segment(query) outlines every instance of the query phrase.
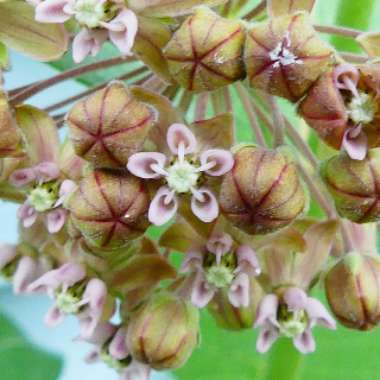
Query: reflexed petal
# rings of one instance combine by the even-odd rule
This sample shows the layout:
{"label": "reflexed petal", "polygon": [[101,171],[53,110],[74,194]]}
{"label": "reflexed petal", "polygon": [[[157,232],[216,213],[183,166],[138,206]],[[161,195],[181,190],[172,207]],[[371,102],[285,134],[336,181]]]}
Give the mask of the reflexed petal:
{"label": "reflexed petal", "polygon": [[231,285],[228,293],[228,297],[230,302],[233,306],[237,308],[242,307],[248,307],[250,300],[250,283],[248,275],[244,273],[240,273],[233,281]]}
{"label": "reflexed petal", "polygon": [[113,43],[120,51],[124,55],[130,55],[133,47],[137,32],[138,28],[138,20],[134,12],[125,8],[118,16],[109,23],[105,25],[109,30],[109,38]]}
{"label": "reflexed petal", "polygon": [[[357,160],[362,160],[366,157],[368,149],[368,142],[366,134],[362,130],[359,134],[354,133],[354,138],[352,135],[353,129],[348,129],[345,133],[342,144],[342,147],[352,159]],[[361,129],[360,125],[354,129],[359,128]]]}
{"label": "reflexed petal", "polygon": [[35,260],[30,257],[26,256],[20,259],[13,277],[13,290],[15,294],[25,293],[30,283],[35,279],[37,272],[37,264]]}
{"label": "reflexed petal", "polygon": [[76,263],[68,262],[56,270],[55,269],[55,274],[60,283],[65,285],[69,287],[84,279],[86,276],[86,272],[85,268],[81,265]]}
{"label": "reflexed petal", "polygon": [[242,245],[237,248],[236,253],[238,260],[238,266],[237,271],[242,271],[249,275],[256,276],[260,274],[261,270],[259,262],[255,253],[252,248],[246,245]]}
{"label": "reflexed petal", "polygon": [[201,269],[202,267],[203,257],[202,253],[198,250],[197,249],[193,249],[189,251],[186,254],[184,261],[182,263],[180,270],[181,273],[186,273]]}
{"label": "reflexed petal", "polygon": [[129,350],[127,349],[126,340],[127,329],[125,328],[120,328],[116,333],[111,342],[109,346],[109,352],[114,358],[118,360],[122,360],[126,358],[129,354]]}
{"label": "reflexed petal", "polygon": [[207,242],[206,246],[208,251],[215,254],[217,258],[217,264],[219,264],[222,256],[230,251],[232,247],[233,241],[230,235],[221,233],[217,233],[219,234],[213,234]]}
{"label": "reflexed petal", "polygon": [[54,290],[58,288],[61,284],[61,280],[60,279],[57,275],[57,270],[53,270],[44,274],[39,278],[33,282],[28,286],[27,291],[32,293],[39,292],[45,292],[49,294],[51,297],[54,293]]}
{"label": "reflexed petal", "polygon": [[165,187],[161,187],[157,192],[150,205],[148,216],[150,222],[158,226],[162,225],[166,223],[176,214],[178,207],[178,203],[177,199],[173,193],[169,188]]}
{"label": "reflexed petal", "polygon": [[107,35],[106,31],[102,30],[94,30],[82,29],[75,37],[73,41],[73,58],[74,62],[79,63],[83,61],[88,55],[96,56],[99,52],[103,43],[107,40]]}
{"label": "reflexed petal", "polygon": [[60,171],[58,165],[52,162],[43,162],[34,167],[34,172],[35,170],[37,180],[41,182],[48,182],[54,180],[58,178],[60,174]]}
{"label": "reflexed petal", "polygon": [[59,198],[57,202],[55,203],[54,207],[57,207],[62,205],[71,193],[72,193],[76,190],[77,186],[75,182],[67,179],[68,180],[64,180],[61,185],[59,191]]}
{"label": "reflexed petal", "polygon": [[352,91],[354,89],[350,86],[352,85],[347,85],[347,83],[344,78],[344,77],[349,78],[355,87],[358,83],[360,75],[358,70],[354,65],[345,63],[345,64],[338,65],[335,69],[333,74],[334,76],[334,81],[337,87],[338,88],[344,90]]}
{"label": "reflexed petal", "polygon": [[2,269],[8,264],[15,259],[17,255],[17,251],[16,246],[8,244],[2,243],[0,243],[0,269]]}
{"label": "reflexed petal", "polygon": [[227,173],[233,168],[234,164],[234,159],[232,153],[226,150],[218,149],[212,149],[206,151],[202,153],[200,157],[200,161],[202,166],[215,161],[215,165],[209,169],[205,171],[208,175],[213,176],[221,176]]}
{"label": "reflexed petal", "polygon": [[311,353],[315,351],[316,347],[315,341],[313,337],[310,329],[306,329],[304,332],[293,339],[293,343],[294,345],[301,353],[306,354]]}
{"label": "reflexed petal", "polygon": [[[81,335],[74,339],[76,340],[85,341],[92,344],[101,346],[105,343],[114,335],[116,331],[116,327],[108,321],[99,323],[93,331],[91,335],[87,336]],[[81,328],[80,327],[81,333],[83,330],[82,325],[83,321],[85,324],[88,323],[79,317],[79,321]]]}
{"label": "reflexed petal", "polygon": [[149,380],[150,368],[149,366],[143,364],[138,362],[134,360],[121,372],[120,379],[123,380]]}
{"label": "reflexed petal", "polygon": [[38,214],[34,207],[26,203],[22,204],[24,205],[21,205],[19,209],[18,208],[17,216],[21,221],[24,227],[27,228],[31,227],[35,222],[37,218]]}
{"label": "reflexed petal", "polygon": [[9,180],[14,186],[18,187],[22,187],[29,184],[34,181],[35,181],[36,177],[35,171],[31,168],[26,168],[28,169],[22,169],[14,171],[9,178]]}
{"label": "reflexed petal", "polygon": [[196,152],[197,143],[196,138],[192,131],[187,127],[185,125],[176,123],[171,125],[168,130],[167,135],[167,143],[169,148],[174,155],[179,153],[180,142],[184,144],[184,154],[188,154]]}
{"label": "reflexed petal", "polygon": [[163,171],[165,166],[166,161],[166,157],[164,154],[156,152],[141,152],[133,155],[129,158],[127,166],[128,170],[133,174],[138,177],[146,179],[155,179],[161,177],[162,173],[156,171],[153,167],[158,166]]}
{"label": "reflexed petal", "polygon": [[216,198],[212,192],[206,188],[201,188],[197,190],[195,194],[193,190],[193,196],[191,200],[191,208],[193,213],[202,221],[206,223],[209,223],[213,221],[218,218],[219,212],[219,206]]}
{"label": "reflexed petal", "polygon": [[94,350],[88,353],[84,359],[85,363],[88,364],[92,364],[98,362],[100,359],[100,354],[98,350]]}
{"label": "reflexed petal", "polygon": [[71,15],[66,13],[64,10],[64,8],[68,2],[67,0],[45,0],[38,4],[35,10],[35,19],[40,22],[47,23],[63,23],[70,19]]}
{"label": "reflexed petal", "polygon": [[257,351],[261,353],[265,353],[270,349],[274,342],[278,339],[279,335],[279,333],[277,329],[272,325],[270,323],[266,323],[261,327],[258,338],[257,337],[256,347]]}
{"label": "reflexed petal", "polygon": [[315,324],[331,329],[336,329],[336,323],[332,316],[329,313],[323,304],[318,300],[314,298],[308,297],[305,309],[310,319],[310,324],[312,328]]}
{"label": "reflexed petal", "polygon": [[291,311],[303,310],[306,307],[308,299],[307,294],[302,289],[294,287],[293,287],[286,290],[283,296],[284,301],[288,307]]}
{"label": "reflexed petal", "polygon": [[254,327],[262,326],[267,323],[275,323],[277,316],[277,312],[279,304],[279,300],[277,296],[273,294],[269,294],[264,297],[261,301],[258,307],[257,314]]}
{"label": "reflexed petal", "polygon": [[49,232],[49,233],[53,234],[59,232],[63,227],[66,221],[67,211],[61,208],[59,208],[49,212],[46,216],[46,225]]}
{"label": "reflexed petal", "polygon": [[209,286],[202,272],[198,272],[194,280],[191,296],[191,300],[194,305],[199,308],[205,307],[213,298],[215,293],[215,289]]}
{"label": "reflexed petal", "polygon": [[44,318],[44,322],[47,326],[51,327],[55,327],[61,323],[63,322],[64,316],[64,315],[59,308],[55,305],[47,312],[47,313]]}

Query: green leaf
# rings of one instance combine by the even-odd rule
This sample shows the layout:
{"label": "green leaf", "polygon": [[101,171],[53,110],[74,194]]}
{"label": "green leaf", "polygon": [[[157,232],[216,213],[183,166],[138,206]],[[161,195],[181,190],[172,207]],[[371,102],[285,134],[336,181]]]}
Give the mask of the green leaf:
{"label": "green leaf", "polygon": [[1,378],[5,380],[56,380],[61,372],[62,364],[62,360],[58,357],[48,353],[36,347],[26,340],[17,328],[5,315],[0,312],[0,358]]}
{"label": "green leaf", "polygon": [[60,58],[68,48],[68,35],[62,25],[54,24],[45,24],[36,22],[34,18],[34,8],[30,5],[21,1],[8,0],[0,3],[0,40],[6,45],[37,60],[44,61],[49,61]]}

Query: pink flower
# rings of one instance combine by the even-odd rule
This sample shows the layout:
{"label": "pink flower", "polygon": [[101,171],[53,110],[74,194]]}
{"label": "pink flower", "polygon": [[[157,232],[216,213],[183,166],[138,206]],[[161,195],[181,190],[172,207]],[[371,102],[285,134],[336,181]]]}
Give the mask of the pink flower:
{"label": "pink flower", "polygon": [[250,277],[257,276],[260,272],[260,267],[255,252],[249,247],[244,245],[237,248],[233,248],[233,242],[230,236],[226,234],[214,234],[208,241],[204,248],[190,250],[182,265],[181,271],[186,272],[195,273],[191,294],[192,303],[199,308],[205,307],[212,299],[219,289],[227,288],[229,301],[235,307],[245,307],[249,306],[250,298]]}
{"label": "pink flower", "polygon": [[73,17],[82,28],[73,40],[73,58],[76,63],[81,62],[86,56],[90,55],[95,56],[100,50],[103,43],[109,38],[123,55],[130,55],[138,29],[138,20],[134,12],[126,8],[123,2],[114,0],[110,8],[110,2],[105,0],[52,0],[34,1],[29,0],[36,8],[35,17],[37,21],[45,23],[64,23]]}
{"label": "pink flower", "polygon": [[60,175],[59,167],[54,162],[43,162],[33,167],[19,170],[13,172],[10,178],[11,183],[17,187],[23,187],[34,184],[33,188],[29,191],[27,200],[18,210],[18,217],[22,222],[25,228],[31,227],[36,221],[39,214],[43,214],[45,218],[45,223],[47,228],[50,233],[56,233],[60,231],[66,222],[67,211],[61,207],[68,196],[75,190],[76,186],[74,182],[70,180],[65,180],[59,184],[58,179]]}
{"label": "pink flower", "polygon": [[149,210],[149,221],[156,225],[162,225],[169,221],[176,213],[178,208],[178,196],[184,194],[191,193],[191,210],[202,221],[208,223],[213,221],[218,217],[219,207],[215,196],[211,190],[204,186],[200,186],[199,183],[205,175],[213,177],[222,176],[232,169],[234,162],[232,154],[228,151],[220,149],[212,149],[197,153],[197,141],[195,135],[183,124],[174,124],[169,127],[167,134],[167,145],[174,156],[171,160],[162,153],[156,152],[141,152],[131,156],[127,166],[129,171],[136,176],[146,179],[165,179],[166,185],[160,187],[151,203]]}
{"label": "pink flower", "polygon": [[315,342],[311,330],[316,325],[320,325],[330,329],[335,329],[336,325],[334,320],[320,301],[307,295],[301,288],[288,288],[281,299],[277,295],[273,294],[266,295],[259,304],[255,323],[255,327],[259,327],[260,331],[256,346],[258,351],[262,353],[267,352],[275,341],[281,336],[285,336],[293,339],[294,346],[302,353],[307,354],[315,351]]}

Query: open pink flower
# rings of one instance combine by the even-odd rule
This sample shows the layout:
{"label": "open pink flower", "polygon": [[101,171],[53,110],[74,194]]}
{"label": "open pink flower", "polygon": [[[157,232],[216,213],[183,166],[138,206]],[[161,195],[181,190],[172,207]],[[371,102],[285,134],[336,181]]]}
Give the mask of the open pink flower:
{"label": "open pink flower", "polygon": [[138,20],[135,13],[125,7],[124,2],[119,1],[95,0],[53,0],[33,1],[29,2],[36,7],[35,12],[35,17],[37,21],[47,23],[64,23],[72,18],[75,19],[82,28],[73,40],[73,58],[76,63],[81,62],[86,56],[90,55],[95,56],[100,50],[103,43],[109,38],[123,55],[130,55],[138,29]]}
{"label": "open pink flower", "polygon": [[45,323],[50,326],[56,326],[61,322],[66,314],[77,314],[81,321],[81,336],[86,337],[91,336],[101,319],[106,301],[107,295],[107,288],[103,281],[96,279],[86,280],[86,271],[81,265],[74,263],[67,263],[57,269],[48,272],[28,286],[29,292],[46,292],[50,297],[55,299],[55,303],[45,317]]}
{"label": "open pink flower", "polygon": [[264,297],[260,303],[257,312],[255,327],[259,327],[260,331],[257,343],[257,350],[262,353],[267,352],[275,341],[281,336],[292,338],[294,346],[302,353],[306,354],[315,351],[315,342],[311,330],[316,324],[331,329],[335,329],[336,325],[334,320],[320,301],[307,295],[301,288],[288,288],[280,299],[276,294],[269,294]]}
{"label": "open pink flower", "polygon": [[224,288],[228,288],[228,297],[231,304],[236,307],[245,307],[249,306],[250,298],[250,277],[257,276],[260,272],[260,267],[255,253],[250,247],[243,245],[235,249],[231,237],[226,234],[214,234],[208,241],[204,248],[190,250],[187,254],[187,256],[182,265],[181,272],[190,272],[195,274],[192,286],[191,297],[192,303],[199,308],[205,307],[213,298],[217,291]]}
{"label": "open pink flower", "polygon": [[66,198],[75,190],[76,186],[74,182],[70,180],[64,180],[61,184],[59,181],[60,171],[57,165],[52,162],[43,162],[33,167],[17,170],[10,176],[10,180],[13,185],[17,187],[30,187],[26,202],[18,209],[18,217],[26,228],[31,227],[36,221],[39,214],[44,215],[46,227],[50,233],[56,233],[60,231],[66,222],[67,211],[62,206]]}
{"label": "open pink flower", "polygon": [[213,221],[218,217],[219,207],[215,196],[211,190],[204,186],[200,185],[204,176],[219,177],[230,171],[234,164],[233,156],[229,151],[220,149],[211,149],[198,153],[196,138],[189,128],[181,124],[173,124],[168,128],[167,137],[167,144],[174,157],[170,158],[159,152],[140,152],[131,156],[127,166],[129,171],[140,178],[149,179],[165,179],[166,185],[160,187],[151,203],[149,210],[149,221],[156,225],[162,225],[169,221],[176,213],[178,208],[178,195],[192,194],[191,203],[192,212],[202,221],[208,223]]}

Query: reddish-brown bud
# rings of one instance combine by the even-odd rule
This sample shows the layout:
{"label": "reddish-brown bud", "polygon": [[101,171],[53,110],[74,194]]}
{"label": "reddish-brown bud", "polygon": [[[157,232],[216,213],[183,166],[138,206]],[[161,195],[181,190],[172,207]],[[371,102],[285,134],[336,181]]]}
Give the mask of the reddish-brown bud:
{"label": "reddish-brown bud", "polygon": [[329,272],[325,279],[325,283],[327,298],[331,308],[337,319],[344,325],[350,328],[361,330],[369,330],[375,327],[380,321],[380,262],[376,257],[361,255],[357,253],[350,253],[336,264]]}
{"label": "reddish-brown bud", "polygon": [[68,206],[74,226],[78,229],[89,244],[99,248],[115,249],[125,246],[132,240],[141,236],[148,226],[146,214],[149,206],[149,196],[146,188],[139,179],[123,171],[99,169],[87,174],[79,184],[79,188],[75,192],[68,200]]}
{"label": "reddish-brown bud", "polygon": [[251,234],[263,234],[272,232],[293,222],[304,210],[306,202],[304,189],[297,172],[296,167],[289,155],[278,150],[270,150],[257,147],[249,146],[240,149],[234,156],[235,162],[234,168],[225,177],[221,186],[220,203],[222,211],[227,218],[236,226]]}
{"label": "reddish-brown bud", "polygon": [[245,36],[245,31],[241,22],[223,18],[206,8],[198,8],[193,15],[186,19],[182,25],[176,32],[166,47],[165,52],[171,75],[180,85],[189,90],[199,92],[213,90],[232,83],[243,78],[245,74],[242,58]]}
{"label": "reddish-brown bud", "polygon": [[337,210],[340,215],[357,223],[364,223],[380,221],[380,148],[370,149],[365,160],[360,161],[351,159],[345,152],[331,158],[322,165],[321,172],[322,177],[334,199]]}
{"label": "reddish-brown bud", "polygon": [[70,134],[76,154],[99,167],[124,167],[131,155],[139,151],[142,147],[148,134],[156,119],[156,114],[154,110],[145,104],[136,100],[122,83],[117,82],[111,84],[104,89],[96,92],[87,99],[76,104],[69,113],[67,119],[70,129]]}
{"label": "reddish-brown bud", "polygon": [[139,361],[152,367],[159,370],[174,369],[181,367],[187,361],[198,342],[199,326],[199,312],[191,303],[169,293],[159,293],[155,295],[132,316],[130,322],[128,329],[127,341],[133,357]]}
{"label": "reddish-brown bud", "polygon": [[298,12],[294,14],[277,17],[255,25],[248,32],[244,57],[248,75],[251,86],[261,89],[274,95],[284,97],[292,101],[297,101],[304,95],[309,88],[327,68],[332,61],[333,51],[328,45],[318,38],[307,13]]}

